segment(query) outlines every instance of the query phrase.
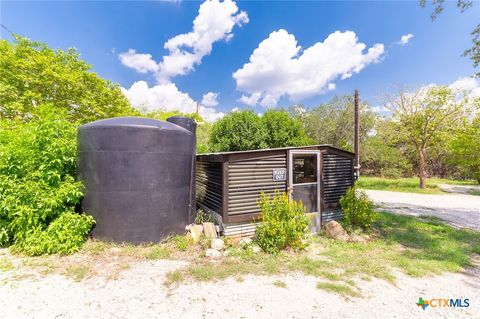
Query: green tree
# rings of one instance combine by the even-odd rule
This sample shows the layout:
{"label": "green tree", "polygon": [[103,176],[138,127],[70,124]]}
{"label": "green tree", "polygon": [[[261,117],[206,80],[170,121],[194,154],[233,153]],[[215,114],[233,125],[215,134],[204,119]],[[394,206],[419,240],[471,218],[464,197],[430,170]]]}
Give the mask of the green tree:
{"label": "green tree", "polygon": [[131,106],[118,85],[102,79],[91,71],[91,66],[80,59],[79,53],[73,48],[66,51],[62,50],[53,50],[46,45],[17,36],[13,43],[5,40],[0,40],[0,119],[18,119],[25,121],[38,114],[39,106],[46,103],[50,103],[60,111],[65,111],[68,119],[73,122],[78,121],[82,123],[109,117],[139,114]]}
{"label": "green tree", "polygon": [[286,110],[267,110],[260,119],[266,129],[267,135],[266,143],[269,148],[274,148],[290,146],[300,146],[312,144],[315,142],[306,136],[302,122],[298,119],[292,116]]}
{"label": "green tree", "polygon": [[[301,112],[301,118],[303,119],[307,135],[313,139],[318,144],[329,144],[352,151],[353,150],[354,128],[354,100],[353,96],[336,96],[331,101],[322,104],[306,112]],[[367,103],[364,102],[360,104],[360,141],[362,146],[369,133],[374,127],[375,119],[375,115],[370,109]]]}
{"label": "green tree", "polygon": [[397,94],[390,96],[386,96],[385,107],[392,111],[392,124],[397,138],[403,139],[414,151],[414,153],[418,160],[418,168],[417,172],[420,182],[420,188],[425,188],[426,174],[428,156],[428,152],[442,135],[453,131],[458,125],[465,115],[468,100],[466,96],[460,98],[449,88],[445,86],[433,86],[420,89],[415,92],[410,92],[400,89]]}
{"label": "green tree", "polygon": [[268,110],[261,117],[250,110],[231,113],[214,123],[211,131],[210,144],[213,151],[233,151],[252,150],[256,149],[306,145],[312,142],[306,135],[301,121],[294,117],[284,110]]}
{"label": "green tree", "polygon": [[266,142],[267,136],[267,132],[265,127],[259,116],[250,110],[234,112],[227,115],[213,124],[210,139],[210,144],[213,151],[240,151],[266,148],[268,146]]}
{"label": "green tree", "polygon": [[475,178],[480,185],[480,115],[478,115],[471,123],[466,123],[461,129],[457,131],[453,138],[450,140],[449,147],[451,151],[451,156],[450,160],[461,167],[464,171],[465,175],[470,178]]}

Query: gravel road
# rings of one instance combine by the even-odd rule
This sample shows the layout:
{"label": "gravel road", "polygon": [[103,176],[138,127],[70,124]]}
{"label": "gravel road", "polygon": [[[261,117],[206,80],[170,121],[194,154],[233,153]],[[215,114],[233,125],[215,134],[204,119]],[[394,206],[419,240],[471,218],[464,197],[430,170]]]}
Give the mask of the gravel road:
{"label": "gravel road", "polygon": [[433,195],[397,192],[370,190],[365,190],[369,197],[380,207],[391,212],[401,214],[417,216],[425,215],[437,217],[456,227],[464,227],[480,231],[480,196],[461,194],[449,194]]}
{"label": "gravel road", "polygon": [[[0,285],[0,318],[7,319],[57,318],[61,319],[72,318],[86,319],[91,318],[168,318],[180,319],[209,318],[270,318],[274,319],[293,318],[370,318],[374,319],[395,318],[477,318],[480,311],[480,290],[474,277],[466,273],[445,274],[438,276],[422,278],[415,278],[396,272],[397,279],[395,285],[379,279],[368,281],[358,279],[357,284],[362,293],[362,297],[347,298],[315,288],[320,279],[300,274],[292,274],[281,276],[246,276],[242,282],[232,278],[222,281],[210,283],[192,282],[169,289],[162,284],[166,273],[180,266],[178,262],[161,260],[153,262],[140,262],[125,272],[116,280],[105,280],[97,277],[75,282],[60,275],[49,275],[45,277],[10,281]],[[424,310],[416,305],[419,297],[426,299],[435,298],[469,298],[471,304],[469,308],[437,308],[429,307]],[[287,287],[279,287],[272,284],[281,279]]]}

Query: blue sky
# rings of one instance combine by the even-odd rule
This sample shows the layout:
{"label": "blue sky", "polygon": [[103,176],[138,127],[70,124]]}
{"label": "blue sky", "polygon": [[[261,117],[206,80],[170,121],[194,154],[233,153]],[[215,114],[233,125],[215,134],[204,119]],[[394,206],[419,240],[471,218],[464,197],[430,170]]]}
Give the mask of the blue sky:
{"label": "blue sky", "polygon": [[[310,108],[336,95],[351,94],[355,88],[360,89],[362,98],[374,105],[379,104],[377,96],[399,84],[419,86],[431,83],[449,84],[475,73],[470,60],[461,56],[462,52],[471,45],[470,33],[480,19],[480,7],[478,3],[462,14],[455,8],[454,3],[447,3],[445,12],[433,23],[430,18],[431,8],[421,9],[417,1],[392,2],[306,1],[237,1],[227,0],[228,4],[189,1],[175,2],[97,2],[19,2],[1,1],[1,22],[14,32],[57,48],[76,47],[83,57],[100,76],[120,84],[133,104],[148,108],[180,109],[189,112],[198,100],[205,116],[212,119],[237,107],[241,109],[249,107],[261,112],[267,107],[289,106],[299,102]],[[414,36],[404,45],[399,44],[401,37],[410,34]],[[250,61],[252,54],[263,40],[264,45]],[[1,37],[11,40],[10,36],[2,29]],[[170,51],[164,45],[171,39],[170,44]],[[197,17],[197,30],[192,24]]]}

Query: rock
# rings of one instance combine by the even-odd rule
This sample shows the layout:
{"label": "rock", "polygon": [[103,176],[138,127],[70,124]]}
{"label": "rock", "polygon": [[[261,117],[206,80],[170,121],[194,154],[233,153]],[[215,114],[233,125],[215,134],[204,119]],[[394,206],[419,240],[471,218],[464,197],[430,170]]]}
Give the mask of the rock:
{"label": "rock", "polygon": [[220,258],[222,256],[221,252],[215,249],[207,249],[205,253],[206,257],[213,258]]}
{"label": "rock", "polygon": [[198,243],[200,240],[201,235],[203,231],[203,226],[201,225],[194,225],[190,230],[190,232],[192,239],[194,243]]}
{"label": "rock", "polygon": [[190,231],[193,226],[195,226],[195,225],[193,222],[192,224],[186,225],[185,228],[186,231]]}
{"label": "rock", "polygon": [[349,237],[347,233],[343,227],[337,222],[332,220],[332,221],[327,222],[323,227],[327,236],[338,240],[346,241],[350,238]]}
{"label": "rock", "polygon": [[239,245],[243,247],[246,246],[250,245],[252,243],[252,239],[247,237],[248,238],[244,238],[240,239],[239,244]]}
{"label": "rock", "polygon": [[255,245],[251,245],[250,248],[253,253],[260,253],[262,250],[258,245],[254,244]]}
{"label": "rock", "polygon": [[216,238],[211,241],[211,248],[219,251],[223,249],[224,247],[224,241],[221,239]]}
{"label": "rock", "polygon": [[206,238],[216,238],[217,236],[217,234],[216,229],[214,224],[210,222],[204,222],[203,224],[202,222],[204,232]]}
{"label": "rock", "polygon": [[348,240],[349,242],[364,243],[368,242],[369,237],[365,237],[360,235],[351,234],[353,235],[350,235]]}

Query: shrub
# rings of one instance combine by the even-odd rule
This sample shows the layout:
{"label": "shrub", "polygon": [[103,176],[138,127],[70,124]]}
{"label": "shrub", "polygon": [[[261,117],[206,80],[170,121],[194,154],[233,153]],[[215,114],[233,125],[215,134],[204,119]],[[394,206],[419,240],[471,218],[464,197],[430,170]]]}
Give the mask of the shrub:
{"label": "shrub", "polygon": [[256,229],[255,241],[266,253],[277,253],[281,250],[290,247],[297,249],[304,249],[305,245],[302,240],[307,231],[307,227],[309,222],[303,208],[302,204],[294,201],[290,201],[288,197],[285,193],[276,192],[273,198],[262,193],[261,199],[258,204],[260,208],[261,212],[262,223]]}
{"label": "shrub", "polygon": [[74,180],[76,165],[76,126],[64,119],[66,115],[49,105],[40,107],[37,111],[40,117],[27,122],[4,120],[0,122],[0,245],[12,245],[15,251],[35,255],[46,253],[71,253],[80,247],[94,222],[92,218],[83,214],[75,214],[74,209],[83,195],[81,183]]}
{"label": "shrub", "polygon": [[365,192],[355,189],[355,187],[351,187],[347,192],[340,200],[340,204],[342,208],[343,212],[343,221],[344,227],[351,230],[357,228],[361,228],[365,230],[370,229],[371,225],[377,218],[377,214],[374,210],[373,202],[369,199]]}
{"label": "shrub", "polygon": [[195,224],[201,224],[205,222],[213,222],[214,220],[212,215],[206,212],[202,209],[198,209],[195,218]]}

